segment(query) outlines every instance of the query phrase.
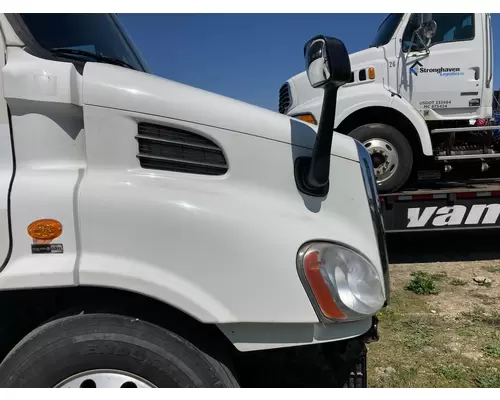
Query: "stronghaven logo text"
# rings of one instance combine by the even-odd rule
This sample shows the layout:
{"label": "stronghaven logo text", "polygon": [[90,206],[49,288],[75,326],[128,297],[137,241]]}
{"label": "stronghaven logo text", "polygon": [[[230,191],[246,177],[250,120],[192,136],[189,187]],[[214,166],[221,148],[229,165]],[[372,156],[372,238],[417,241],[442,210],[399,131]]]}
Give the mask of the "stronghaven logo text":
{"label": "stronghaven logo text", "polygon": [[441,76],[459,76],[464,75],[464,72],[460,72],[460,68],[442,68],[444,67],[436,68],[428,68],[420,67],[419,69],[419,73],[437,73]]}

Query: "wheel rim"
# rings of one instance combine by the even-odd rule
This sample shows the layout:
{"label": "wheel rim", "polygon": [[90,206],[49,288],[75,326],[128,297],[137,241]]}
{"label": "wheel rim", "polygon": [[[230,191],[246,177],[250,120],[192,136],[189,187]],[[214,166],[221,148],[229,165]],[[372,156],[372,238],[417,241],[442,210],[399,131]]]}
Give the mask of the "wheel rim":
{"label": "wheel rim", "polygon": [[155,388],[155,386],[146,380],[138,376],[123,371],[115,370],[94,370],[80,373],[66,379],[54,387],[59,388]]}
{"label": "wheel rim", "polygon": [[378,182],[381,183],[391,178],[397,170],[399,162],[399,157],[394,145],[384,139],[374,138],[365,141],[363,144],[371,156],[375,175]]}

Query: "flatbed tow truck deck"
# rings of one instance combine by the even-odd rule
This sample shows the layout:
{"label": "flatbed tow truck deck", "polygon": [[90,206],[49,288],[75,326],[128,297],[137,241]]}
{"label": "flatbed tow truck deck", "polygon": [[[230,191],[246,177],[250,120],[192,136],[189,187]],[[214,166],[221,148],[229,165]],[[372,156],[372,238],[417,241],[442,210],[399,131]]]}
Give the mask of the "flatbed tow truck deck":
{"label": "flatbed tow truck deck", "polygon": [[471,230],[500,228],[500,180],[496,179],[483,180],[455,181],[423,183],[418,186],[394,193],[380,195],[384,225],[387,233],[414,232],[449,230]]}

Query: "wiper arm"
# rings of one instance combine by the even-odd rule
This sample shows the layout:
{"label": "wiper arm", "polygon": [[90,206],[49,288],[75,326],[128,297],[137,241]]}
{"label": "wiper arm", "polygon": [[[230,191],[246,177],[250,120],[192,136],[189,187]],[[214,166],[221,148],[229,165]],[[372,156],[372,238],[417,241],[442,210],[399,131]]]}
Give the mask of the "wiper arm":
{"label": "wiper arm", "polygon": [[126,62],[118,59],[102,55],[97,54],[89,51],[74,49],[58,48],[60,49],[52,49],[52,52],[57,55],[78,55],[87,56],[92,58],[98,61],[106,62],[107,63],[121,66],[136,70],[133,66]]}

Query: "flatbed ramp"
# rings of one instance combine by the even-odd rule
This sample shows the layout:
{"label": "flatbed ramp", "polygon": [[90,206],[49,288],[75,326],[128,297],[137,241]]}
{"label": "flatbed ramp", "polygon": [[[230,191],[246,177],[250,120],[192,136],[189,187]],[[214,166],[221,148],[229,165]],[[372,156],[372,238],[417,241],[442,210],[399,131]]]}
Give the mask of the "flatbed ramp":
{"label": "flatbed ramp", "polygon": [[500,229],[500,180],[477,180],[463,182],[439,182],[427,183],[395,193],[381,195],[380,198],[385,229],[389,233],[455,230]]}

